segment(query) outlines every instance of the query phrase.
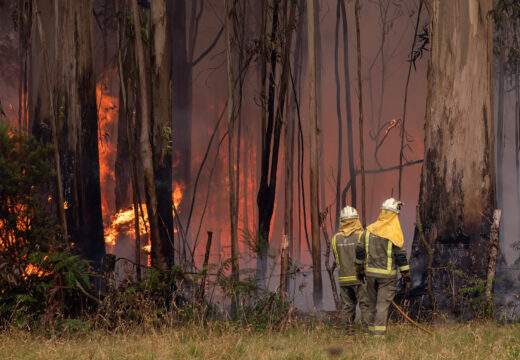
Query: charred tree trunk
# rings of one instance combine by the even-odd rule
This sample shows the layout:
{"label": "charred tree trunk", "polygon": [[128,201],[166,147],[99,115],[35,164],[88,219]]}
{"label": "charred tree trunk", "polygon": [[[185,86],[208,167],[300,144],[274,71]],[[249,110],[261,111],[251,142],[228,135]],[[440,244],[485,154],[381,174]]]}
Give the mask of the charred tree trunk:
{"label": "charred tree trunk", "polygon": [[155,182],[151,136],[152,125],[150,117],[150,111],[147,87],[147,73],[145,65],[145,57],[142,38],[141,37],[141,25],[139,19],[139,12],[137,0],[131,0],[131,5],[132,19],[135,30],[136,28],[135,44],[136,60],[138,73],[139,113],[141,129],[140,137],[141,161],[143,172],[148,206],[147,207],[148,216],[150,224],[150,233],[152,266],[161,269],[165,269],[168,264],[163,254],[160,232],[157,195]]}
{"label": "charred tree trunk", "polygon": [[166,6],[166,0],[156,0],[151,3],[151,67],[152,101],[153,161],[156,192],[161,195],[157,197],[157,207],[160,236],[163,254],[170,267],[174,262],[174,240],[172,206],[172,154],[171,150],[172,144],[170,86],[169,76],[170,72],[170,62],[171,52],[168,45]]}
{"label": "charred tree trunk", "polygon": [[[493,27],[487,15],[493,6],[493,0],[482,0],[471,2],[459,0],[450,2],[434,0],[429,3],[431,38],[431,55],[428,72],[428,92],[425,123],[425,152],[420,184],[419,207],[424,234],[435,251],[433,268],[444,268],[435,272],[433,286],[440,310],[450,307],[456,311],[458,307],[456,299],[451,303],[452,296],[444,293],[448,283],[452,283],[455,290],[476,278],[484,279],[486,273],[487,247],[489,243],[490,223],[495,205],[493,107],[492,93]],[[411,293],[423,293],[427,277],[427,252],[416,230],[412,250],[412,284],[420,284],[419,288],[412,289]]]}
{"label": "charred tree trunk", "polygon": [[[41,125],[47,123],[53,109],[56,120],[56,134],[58,139],[63,183],[64,198],[58,207],[66,207],[67,224],[71,242],[75,242],[75,248],[96,268],[100,268],[105,259],[105,249],[101,205],[98,142],[98,123],[96,103],[96,88],[93,64],[91,29],[92,2],[88,1],[78,3],[71,1],[63,1],[56,4],[50,1],[39,1],[38,6],[41,11],[41,19],[46,22],[41,26],[42,37],[48,45],[49,63],[49,81],[53,83],[50,90],[55,96],[51,108],[41,107],[49,91],[40,91],[42,68],[41,59],[33,52],[35,58],[31,63],[36,64],[31,72],[36,78],[30,82],[34,96],[31,105],[33,132],[41,136],[47,137],[45,127]],[[33,41],[35,52],[39,52],[40,41]]]}
{"label": "charred tree trunk", "polygon": [[320,232],[319,223],[319,179],[318,156],[318,139],[317,116],[316,81],[316,51],[314,21],[314,4],[313,0],[307,1],[308,37],[309,64],[310,82],[310,114],[309,118],[310,138],[310,195],[311,217],[312,251],[313,275],[313,298],[315,307],[320,307],[322,302],[321,252]]}

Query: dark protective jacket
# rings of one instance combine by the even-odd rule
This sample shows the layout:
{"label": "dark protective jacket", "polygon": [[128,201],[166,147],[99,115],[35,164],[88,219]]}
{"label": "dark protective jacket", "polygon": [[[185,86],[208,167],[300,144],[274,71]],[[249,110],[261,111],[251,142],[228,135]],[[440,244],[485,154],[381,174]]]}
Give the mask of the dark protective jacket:
{"label": "dark protective jacket", "polygon": [[383,237],[378,236],[371,233],[366,229],[360,239],[360,241],[356,247],[356,264],[365,264],[365,270],[366,276],[381,278],[391,278],[397,276],[397,267],[402,272],[409,271],[409,265],[407,259],[405,250],[396,246],[389,240]]}
{"label": "dark protective jacket", "polygon": [[360,284],[356,277],[356,272],[354,267],[356,256],[356,246],[358,243],[362,234],[361,232],[357,233],[353,233],[346,237],[342,232],[338,232],[332,239],[332,246],[334,254],[339,271],[339,281],[340,285],[345,286],[356,285]]}

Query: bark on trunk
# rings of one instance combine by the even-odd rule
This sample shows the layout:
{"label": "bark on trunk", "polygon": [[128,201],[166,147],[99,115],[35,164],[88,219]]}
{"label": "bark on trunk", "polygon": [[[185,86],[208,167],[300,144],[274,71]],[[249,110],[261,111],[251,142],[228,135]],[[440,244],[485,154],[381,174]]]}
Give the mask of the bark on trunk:
{"label": "bark on trunk", "polygon": [[308,0],[307,4],[308,14],[308,40],[310,84],[310,114],[309,118],[310,140],[310,195],[311,217],[312,249],[313,277],[313,294],[314,306],[317,308],[321,306],[322,300],[321,252],[320,232],[319,223],[319,189],[318,144],[317,111],[316,86],[316,51],[314,21],[314,0]]}
{"label": "bark on trunk", "polygon": [[66,206],[67,224],[71,242],[75,242],[75,248],[96,268],[100,268],[105,259],[105,250],[101,206],[98,142],[98,123],[96,103],[96,86],[93,65],[92,42],[91,35],[92,1],[85,1],[78,3],[71,1],[64,1],[57,3],[45,0],[38,2],[41,18],[44,23],[40,29],[48,47],[50,80],[52,84],[50,91],[55,95],[52,108],[41,106],[49,91],[41,91],[43,67],[40,55],[40,40],[32,41],[33,57],[31,73],[35,77],[31,83],[31,120],[34,125],[33,132],[46,138],[46,131],[42,124],[47,123],[53,108],[56,116],[56,133],[59,146],[64,198],[59,206]]}
{"label": "bark on trunk", "polygon": [[364,156],[364,141],[363,118],[363,108],[361,68],[361,51],[360,28],[360,5],[359,0],[356,0],[355,5],[356,30],[357,44],[357,52],[358,74],[358,86],[359,108],[359,130],[360,152],[361,185],[361,197],[362,219],[362,223],[364,227],[366,224],[366,217],[365,194],[365,179]]}
{"label": "bark on trunk", "polygon": [[138,74],[138,80],[139,104],[141,127],[140,139],[141,153],[141,160],[148,206],[147,209],[150,226],[151,254],[152,266],[163,270],[167,267],[167,262],[163,255],[159,223],[157,195],[154,175],[153,154],[151,143],[151,122],[150,117],[147,87],[147,77],[143,44],[141,36],[141,25],[139,19],[139,12],[137,0],[130,0],[133,24],[136,30],[135,43],[136,59]]}
{"label": "bark on trunk", "polygon": [[[495,204],[493,105],[492,98],[493,26],[487,14],[493,7],[493,0],[482,0],[469,2],[461,0],[449,1],[432,0],[429,4],[431,39],[431,55],[428,72],[428,92],[425,125],[425,152],[420,184],[419,207],[424,233],[435,251],[433,267],[445,269],[434,272],[433,287],[440,309],[448,308],[448,298],[444,292],[451,283],[455,290],[475,278],[483,278],[486,273],[487,247],[489,243],[490,221]],[[416,231],[412,248],[412,293],[421,293],[427,277],[426,260],[427,253]],[[459,269],[465,276],[459,276]]]}
{"label": "bark on trunk", "polygon": [[154,173],[156,190],[158,195],[157,200],[157,207],[160,236],[163,254],[170,267],[174,262],[174,240],[172,206],[172,139],[170,89],[170,82],[169,78],[171,53],[168,44],[166,6],[166,0],[151,1],[151,41],[152,107],[153,140],[152,144]]}

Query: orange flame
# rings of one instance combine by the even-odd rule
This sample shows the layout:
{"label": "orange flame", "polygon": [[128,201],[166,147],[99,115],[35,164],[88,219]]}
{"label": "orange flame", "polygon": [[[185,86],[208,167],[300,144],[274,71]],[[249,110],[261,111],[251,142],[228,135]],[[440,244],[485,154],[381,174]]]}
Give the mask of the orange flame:
{"label": "orange flame", "polygon": [[[134,223],[134,210],[133,206],[128,209],[122,209],[111,218],[111,222],[110,226],[105,228],[105,243],[109,244],[113,246],[116,244],[116,240],[118,235],[122,232],[132,234],[135,238]],[[147,234],[148,224],[148,217],[145,204],[142,205],[144,214],[139,217],[139,232],[141,236]]]}

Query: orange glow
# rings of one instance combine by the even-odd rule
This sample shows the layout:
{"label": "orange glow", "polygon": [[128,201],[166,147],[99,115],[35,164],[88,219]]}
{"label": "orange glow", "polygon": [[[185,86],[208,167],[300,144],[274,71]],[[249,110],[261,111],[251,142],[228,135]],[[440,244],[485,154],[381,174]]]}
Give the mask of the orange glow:
{"label": "orange glow", "polygon": [[174,183],[173,185],[172,200],[174,205],[177,210],[178,213],[179,211],[179,206],[181,202],[183,197],[183,193],[185,189],[185,185],[183,184]]}
{"label": "orange glow", "polygon": [[63,205],[63,207],[66,211],[69,207],[69,205],[67,201],[65,201]]}
{"label": "orange glow", "polygon": [[46,276],[47,276],[51,273],[48,271],[46,271],[37,266],[32,264],[28,264],[25,268],[25,271],[24,278],[27,278],[28,276],[35,275],[39,277]]}
{"label": "orange glow", "polygon": [[394,117],[390,122],[388,127],[387,127],[385,131],[385,135],[388,134],[389,131],[397,125],[398,125],[398,122]]}
{"label": "orange glow", "polygon": [[[133,206],[128,209],[123,209],[111,217],[111,221],[110,226],[105,228],[105,243],[109,244],[113,246],[116,244],[117,237],[120,233],[124,233],[131,234],[135,239],[134,224],[134,210]],[[146,204],[142,204],[144,215],[139,217],[139,231],[141,236],[147,234],[148,224],[148,215],[146,209]],[[144,222],[142,221],[144,216]]]}
{"label": "orange glow", "polygon": [[149,244],[142,247],[143,252],[144,251],[149,254],[151,253],[151,244]]}

